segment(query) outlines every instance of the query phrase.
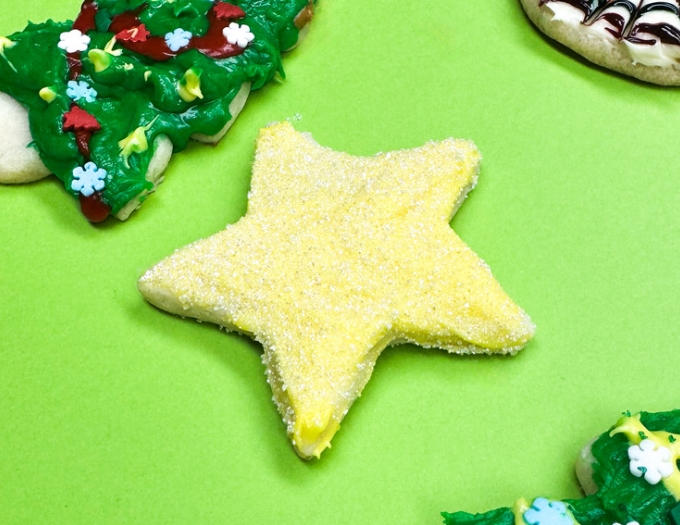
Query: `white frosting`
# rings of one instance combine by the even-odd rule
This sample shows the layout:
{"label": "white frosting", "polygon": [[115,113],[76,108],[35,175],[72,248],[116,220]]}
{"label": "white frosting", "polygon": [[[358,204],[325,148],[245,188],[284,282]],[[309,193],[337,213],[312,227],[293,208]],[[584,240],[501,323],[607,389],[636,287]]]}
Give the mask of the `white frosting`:
{"label": "white frosting", "polygon": [[664,45],[658,42],[653,45],[647,45],[637,44],[624,40],[623,42],[628,50],[634,65],[638,63],[648,66],[658,66],[663,67],[677,64],[668,49],[670,46]]}
{"label": "white frosting", "polygon": [[571,26],[575,27],[584,22],[584,13],[571,5],[560,1],[546,2],[545,7],[549,9],[553,14],[552,21],[555,22],[559,21]]}
{"label": "white frosting", "polygon": [[[655,41],[655,45],[648,45],[632,43],[626,40],[624,42],[633,60],[633,63],[639,63],[650,66],[669,66],[678,64],[677,59],[680,59],[680,46],[663,44],[653,35],[645,33],[637,33],[636,37]],[[669,11],[657,10],[646,13],[637,19],[634,23],[633,30],[641,23],[652,24],[667,24],[680,30],[680,19]]]}

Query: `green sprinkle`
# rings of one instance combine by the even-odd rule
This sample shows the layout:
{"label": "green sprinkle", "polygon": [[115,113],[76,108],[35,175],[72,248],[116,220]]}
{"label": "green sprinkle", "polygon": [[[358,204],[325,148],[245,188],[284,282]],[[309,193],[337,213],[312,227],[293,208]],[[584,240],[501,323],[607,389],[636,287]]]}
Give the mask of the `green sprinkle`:
{"label": "green sprinkle", "polygon": [[641,431],[639,432],[638,433],[639,437],[643,440],[647,438],[646,434],[642,431]]}
{"label": "green sprinkle", "polygon": [[669,435],[668,437],[668,441],[671,443],[673,443],[677,440],[676,439],[673,435]]}

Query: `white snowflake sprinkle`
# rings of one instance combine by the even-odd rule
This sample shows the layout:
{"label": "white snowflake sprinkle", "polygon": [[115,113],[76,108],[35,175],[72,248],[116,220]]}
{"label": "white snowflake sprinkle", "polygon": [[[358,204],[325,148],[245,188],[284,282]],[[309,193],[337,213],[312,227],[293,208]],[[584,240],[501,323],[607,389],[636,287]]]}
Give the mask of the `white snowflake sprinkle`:
{"label": "white snowflake sprinkle", "polygon": [[85,35],[79,30],[75,29],[68,32],[61,33],[58,45],[59,48],[64,50],[68,53],[82,52],[87,50],[91,40],[89,36]]}
{"label": "white snowflake sprinkle", "polygon": [[244,48],[255,38],[248,25],[240,25],[233,21],[230,25],[222,30],[225,37],[230,44],[235,44],[242,48]]}
{"label": "white snowflake sprinkle", "polygon": [[632,474],[637,477],[643,477],[649,483],[653,485],[657,484],[662,479],[669,477],[674,470],[671,460],[671,450],[662,446],[658,446],[650,439],[645,439],[638,445],[632,445],[628,450],[628,454],[630,461],[629,469]]}

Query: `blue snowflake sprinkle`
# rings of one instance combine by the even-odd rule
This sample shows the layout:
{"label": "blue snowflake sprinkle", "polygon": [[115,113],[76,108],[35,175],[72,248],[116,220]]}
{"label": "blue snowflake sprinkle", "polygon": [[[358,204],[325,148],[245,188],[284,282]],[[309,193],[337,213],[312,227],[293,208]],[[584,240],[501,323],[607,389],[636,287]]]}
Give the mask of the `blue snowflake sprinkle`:
{"label": "blue snowflake sprinkle", "polygon": [[69,98],[76,102],[83,100],[87,102],[94,102],[98,94],[96,90],[90,86],[86,81],[74,81],[72,80],[67,83],[67,88],[66,93]]}
{"label": "blue snowflake sprinkle", "polygon": [[71,188],[76,192],[80,192],[83,196],[88,197],[92,195],[96,191],[101,191],[105,186],[105,182],[104,180],[107,174],[107,171],[103,169],[99,169],[93,162],[88,162],[82,167],[78,167],[73,170],[73,176],[74,178],[71,184]]}
{"label": "blue snowflake sprinkle", "polygon": [[191,32],[183,30],[182,28],[178,28],[172,32],[167,33],[165,36],[165,41],[167,45],[171,50],[171,51],[176,52],[180,49],[187,46],[193,36]]}
{"label": "blue snowflake sprinkle", "polygon": [[523,515],[524,521],[529,525],[574,525],[575,521],[564,503],[559,501],[550,501],[545,498],[536,498],[529,509]]}

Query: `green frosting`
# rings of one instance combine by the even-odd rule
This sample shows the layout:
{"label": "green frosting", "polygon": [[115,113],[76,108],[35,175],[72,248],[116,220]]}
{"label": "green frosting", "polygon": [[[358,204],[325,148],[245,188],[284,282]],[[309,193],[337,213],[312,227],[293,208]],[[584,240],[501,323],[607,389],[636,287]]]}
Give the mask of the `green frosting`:
{"label": "green frosting", "polygon": [[[309,0],[246,0],[234,1],[247,15],[237,23],[248,25],[255,37],[239,55],[215,60],[192,48],[167,61],[159,62],[126,49],[120,43],[107,47],[115,33],[107,31],[115,15],[139,9],[137,16],[152,36],[162,36],[179,28],[201,37],[209,28],[208,12],[220,1],[202,0],[184,0],[170,3],[163,0],[99,0],[95,18],[96,30],[86,33],[91,39],[87,52],[79,53],[83,69],[76,81],[84,81],[98,93],[94,101],[78,100],[77,105],[95,117],[103,128],[90,139],[91,161],[99,168],[108,171],[101,197],[114,214],[130,201],[153,186],[144,176],[154,152],[156,138],[164,134],[171,139],[175,151],[183,150],[192,134],[215,135],[231,118],[229,106],[244,82],[252,83],[252,89],[259,89],[281,69],[281,52],[297,42],[298,32],[293,19],[307,4]],[[34,144],[46,166],[62,180],[67,191],[77,198],[79,192],[72,189],[73,171],[87,162],[78,149],[75,134],[62,131],[63,117],[73,103],[67,94],[68,69],[66,52],[58,47],[61,34],[72,30],[73,22],[56,23],[49,21],[39,25],[29,24],[24,31],[7,36],[11,44],[0,48],[0,90],[12,96],[27,108]],[[123,156],[119,143],[140,127],[144,127],[149,149]],[[190,68],[200,75],[200,97],[187,103],[180,95],[178,88]],[[57,95],[49,103],[38,95],[42,88],[48,88]],[[106,62],[106,69],[96,68],[93,60]]]}
{"label": "green frosting", "polygon": [[514,514],[510,508],[500,508],[481,514],[471,514],[461,511],[452,513],[442,512],[444,519],[444,523],[448,525],[514,525]]}
{"label": "green frosting", "polygon": [[[597,461],[593,468],[593,478],[599,489],[595,496],[600,500],[601,508],[618,522],[625,524],[628,519],[637,521],[642,525],[660,525],[668,523],[668,511],[676,504],[676,500],[661,483],[652,486],[641,478],[634,477],[629,471],[628,449],[630,445],[625,435],[617,434],[609,438],[608,432],[598,438],[592,447],[592,452]],[[644,412],[640,414],[641,422],[651,431],[663,430],[676,433],[680,430],[680,411],[653,414]],[[584,520],[581,524],[598,523]]]}
{"label": "green frosting", "polygon": [[[635,520],[641,525],[674,525],[670,515],[671,511],[677,504],[675,497],[667,490],[663,483],[652,485],[641,478],[635,477],[630,473],[628,451],[630,443],[625,435],[620,433],[610,436],[611,427],[592,444],[592,453],[597,462],[593,466],[593,479],[599,488],[597,493],[581,499],[563,499],[579,525],[611,525],[616,522],[624,525]],[[442,513],[446,525],[511,525],[515,523],[514,511],[508,507],[481,514],[471,514],[463,512]],[[664,431],[680,435],[680,410],[657,413],[641,412],[640,419],[643,425],[651,432]]]}

